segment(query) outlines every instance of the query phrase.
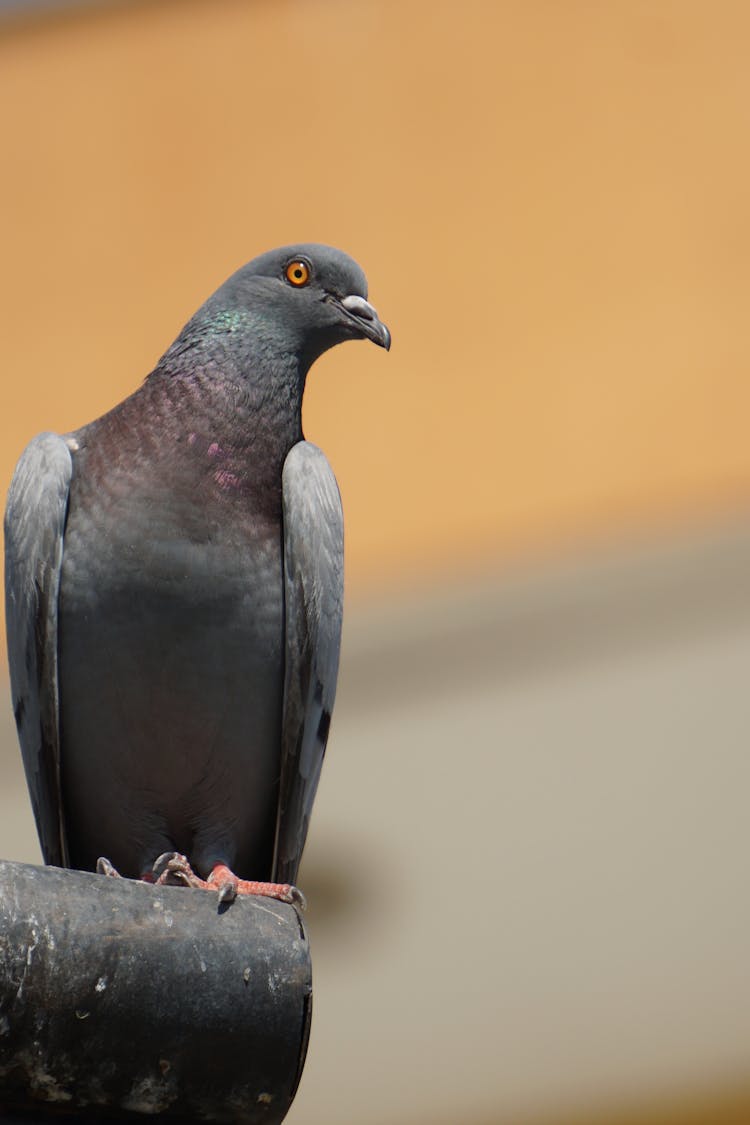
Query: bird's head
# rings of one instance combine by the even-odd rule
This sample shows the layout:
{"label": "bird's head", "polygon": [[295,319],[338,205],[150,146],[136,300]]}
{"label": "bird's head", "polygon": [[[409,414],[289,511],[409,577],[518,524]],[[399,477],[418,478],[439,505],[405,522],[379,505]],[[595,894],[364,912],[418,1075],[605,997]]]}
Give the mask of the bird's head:
{"label": "bird's head", "polygon": [[303,243],[284,247],[262,254],[240,269],[215,295],[223,304],[248,310],[252,323],[268,343],[295,349],[308,365],[328,348],[349,339],[368,339],[388,350],[391,342],[390,332],[367,299],[367,282],[363,272],[356,262],[343,252],[322,244]]}

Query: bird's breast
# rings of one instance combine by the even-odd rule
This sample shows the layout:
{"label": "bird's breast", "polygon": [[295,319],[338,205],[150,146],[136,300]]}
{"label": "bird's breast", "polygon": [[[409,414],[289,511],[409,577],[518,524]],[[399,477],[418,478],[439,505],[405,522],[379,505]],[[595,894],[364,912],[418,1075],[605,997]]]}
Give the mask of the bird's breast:
{"label": "bird's breast", "polygon": [[[189,842],[211,818],[250,826],[265,823],[278,780],[284,671],[284,626],[281,521],[224,478],[177,489],[155,467],[126,485],[116,472],[99,479],[82,472],[74,476],[65,535],[60,593],[59,638],[60,703],[63,783],[75,806],[78,836],[71,837],[73,852],[90,864],[87,841],[95,839],[97,810],[110,809],[126,794],[132,799],[136,826],[162,822],[170,840]],[[240,834],[238,851],[255,852],[259,846]],[[141,860],[135,850],[122,860],[131,872]],[[220,449],[209,455],[221,470]]]}

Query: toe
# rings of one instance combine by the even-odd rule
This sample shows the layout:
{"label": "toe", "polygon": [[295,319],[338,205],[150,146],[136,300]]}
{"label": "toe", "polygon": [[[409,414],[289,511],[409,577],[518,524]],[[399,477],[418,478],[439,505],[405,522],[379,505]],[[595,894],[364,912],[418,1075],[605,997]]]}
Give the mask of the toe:
{"label": "toe", "polygon": [[238,890],[237,882],[230,880],[226,880],[218,885],[218,895],[220,903],[230,903],[234,901],[237,896]]}
{"label": "toe", "polygon": [[105,857],[98,857],[96,865],[96,872],[107,876],[119,878],[121,877],[119,873],[113,865],[110,860]]}
{"label": "toe", "polygon": [[301,911],[305,911],[307,908],[306,898],[300,889],[293,885],[288,886],[289,897],[285,900],[298,907]]}
{"label": "toe", "polygon": [[152,866],[152,874],[157,882],[165,873],[184,869],[189,867],[187,859],[184,855],[175,851],[163,853],[157,857]]}
{"label": "toe", "polygon": [[176,852],[161,854],[154,863],[152,871],[156,885],[184,885],[203,888],[207,885],[193,870],[186,856]]}

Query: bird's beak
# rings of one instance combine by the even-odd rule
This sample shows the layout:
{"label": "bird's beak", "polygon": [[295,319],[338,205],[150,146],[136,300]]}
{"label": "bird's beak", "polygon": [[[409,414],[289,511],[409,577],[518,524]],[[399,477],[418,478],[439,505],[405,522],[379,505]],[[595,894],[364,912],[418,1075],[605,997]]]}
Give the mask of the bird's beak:
{"label": "bird's beak", "polygon": [[359,295],[349,295],[340,300],[340,304],[349,318],[354,321],[362,335],[385,349],[389,351],[391,343],[391,335],[387,327],[378,317],[376,310],[369,302]]}

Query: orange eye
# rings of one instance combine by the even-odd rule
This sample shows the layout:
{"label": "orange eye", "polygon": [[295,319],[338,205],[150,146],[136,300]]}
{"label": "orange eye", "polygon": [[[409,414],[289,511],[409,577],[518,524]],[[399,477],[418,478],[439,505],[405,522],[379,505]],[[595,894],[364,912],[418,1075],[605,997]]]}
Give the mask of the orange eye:
{"label": "orange eye", "polygon": [[307,284],[310,278],[310,269],[307,263],[302,260],[294,260],[287,265],[285,273],[286,277],[290,284],[296,287],[301,287]]}

